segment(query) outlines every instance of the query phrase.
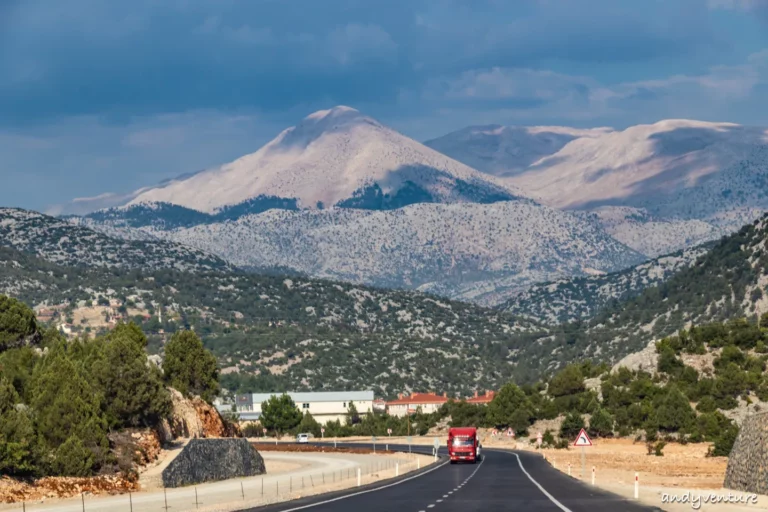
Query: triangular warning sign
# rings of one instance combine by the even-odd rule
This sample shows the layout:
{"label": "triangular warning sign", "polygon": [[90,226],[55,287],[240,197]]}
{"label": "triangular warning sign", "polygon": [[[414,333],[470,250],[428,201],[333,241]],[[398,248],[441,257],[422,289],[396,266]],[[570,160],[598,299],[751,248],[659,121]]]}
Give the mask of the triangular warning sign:
{"label": "triangular warning sign", "polygon": [[592,446],[592,442],[585,430],[582,428],[577,437],[577,438],[572,446],[579,447],[588,446]]}

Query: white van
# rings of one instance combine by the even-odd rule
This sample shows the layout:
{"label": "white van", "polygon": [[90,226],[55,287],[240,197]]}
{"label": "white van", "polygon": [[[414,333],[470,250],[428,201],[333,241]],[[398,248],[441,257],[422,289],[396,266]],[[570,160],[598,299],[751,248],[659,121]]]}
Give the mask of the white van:
{"label": "white van", "polygon": [[297,435],[297,442],[300,443],[308,443],[309,441],[309,436],[311,436],[307,433],[301,433]]}

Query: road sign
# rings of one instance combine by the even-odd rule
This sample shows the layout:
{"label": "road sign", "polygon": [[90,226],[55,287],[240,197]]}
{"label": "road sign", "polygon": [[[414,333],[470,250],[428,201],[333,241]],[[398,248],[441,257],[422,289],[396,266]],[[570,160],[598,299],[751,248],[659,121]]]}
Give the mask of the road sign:
{"label": "road sign", "polygon": [[266,434],[267,433],[267,429],[265,428],[263,428],[263,433]]}
{"label": "road sign", "polygon": [[435,448],[439,448],[440,444],[440,442],[438,438],[436,437],[435,436],[433,444]]}
{"label": "road sign", "polygon": [[408,436],[407,441],[409,445],[412,444],[412,436]]}
{"label": "road sign", "polygon": [[387,434],[391,436],[392,432],[392,429],[390,428],[387,429]]}
{"label": "road sign", "polygon": [[583,427],[578,435],[576,441],[572,444],[576,447],[581,447],[592,446],[591,440]]}
{"label": "road sign", "polygon": [[538,446],[541,446],[542,442],[542,436],[541,432],[538,432],[537,435],[537,441],[536,441]]}
{"label": "road sign", "polygon": [[508,437],[513,437],[514,435],[514,433],[512,429],[510,428],[508,428],[506,433]]}
{"label": "road sign", "polygon": [[321,433],[324,433],[325,431],[325,429],[323,428],[321,428]]}

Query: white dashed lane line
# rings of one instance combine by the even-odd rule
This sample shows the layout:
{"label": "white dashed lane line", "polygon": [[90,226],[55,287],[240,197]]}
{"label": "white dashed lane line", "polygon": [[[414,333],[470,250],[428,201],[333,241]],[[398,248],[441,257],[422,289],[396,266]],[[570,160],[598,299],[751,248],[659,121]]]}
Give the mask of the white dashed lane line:
{"label": "white dashed lane line", "polygon": [[[434,503],[427,505],[428,509],[434,508],[437,504],[443,502],[443,499],[447,498],[455,492],[456,492],[469,482],[475,475],[478,471],[486,459],[484,458],[477,467],[469,477],[459,485],[455,487],[453,491],[449,491],[447,494],[443,495],[442,499],[437,499]],[[425,512],[423,509],[418,512]]]}

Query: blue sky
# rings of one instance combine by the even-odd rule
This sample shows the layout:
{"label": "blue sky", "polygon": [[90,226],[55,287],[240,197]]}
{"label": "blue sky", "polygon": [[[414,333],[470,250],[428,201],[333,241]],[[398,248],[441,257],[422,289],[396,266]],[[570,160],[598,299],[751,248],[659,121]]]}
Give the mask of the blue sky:
{"label": "blue sky", "polygon": [[40,209],[78,197],[126,191],[223,162],[252,151],[312,111],[340,104],[351,105],[416,139],[423,140],[472,124],[557,124],[619,127],[677,117],[768,125],[768,0],[759,0],[305,0],[182,0],[117,2],[105,0],[0,0],[0,204]]}

